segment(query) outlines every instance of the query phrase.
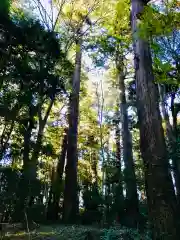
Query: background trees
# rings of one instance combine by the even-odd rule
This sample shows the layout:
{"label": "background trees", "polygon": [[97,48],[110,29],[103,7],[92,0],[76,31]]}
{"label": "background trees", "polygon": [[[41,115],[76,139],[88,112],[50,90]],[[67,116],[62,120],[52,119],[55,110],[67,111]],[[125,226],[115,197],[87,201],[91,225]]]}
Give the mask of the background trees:
{"label": "background trees", "polygon": [[[150,222],[154,239],[176,239],[178,221],[175,213],[179,206],[179,109],[179,31],[177,21],[179,14],[175,1],[161,5],[155,5],[138,0],[131,3],[125,0],[115,1],[52,1],[48,3],[32,0],[32,9],[27,10],[27,4],[21,5],[18,1],[1,5],[0,10],[4,13],[0,18],[0,52],[1,56],[0,61],[0,173],[1,222],[13,221],[30,222],[54,222],[105,225],[111,225],[115,222],[130,228],[145,229]],[[130,3],[133,7],[130,13]]]}

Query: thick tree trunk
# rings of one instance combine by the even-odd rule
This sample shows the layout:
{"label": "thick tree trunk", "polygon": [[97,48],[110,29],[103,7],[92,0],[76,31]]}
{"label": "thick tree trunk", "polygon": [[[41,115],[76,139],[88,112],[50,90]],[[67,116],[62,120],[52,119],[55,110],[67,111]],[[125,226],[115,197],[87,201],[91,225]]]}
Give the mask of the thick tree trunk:
{"label": "thick tree trunk", "polygon": [[[161,104],[162,111],[162,115],[166,125],[166,131],[168,142],[169,150],[171,157],[172,161],[174,178],[175,180],[176,192],[178,203],[180,203],[180,177],[179,164],[179,160],[176,147],[176,137],[172,127],[169,120],[169,116],[167,110],[166,111],[166,106],[165,93],[164,86],[159,84],[159,89]],[[171,103],[172,105],[172,102]]]}
{"label": "thick tree trunk", "polygon": [[79,107],[79,98],[80,84],[81,62],[81,41],[80,37],[77,41],[76,46],[76,53],[75,66],[72,84],[72,92],[70,97],[69,110],[69,126],[68,137],[67,158],[67,162],[66,169],[64,197],[63,210],[63,221],[66,223],[75,222],[76,220],[76,216],[78,212],[78,207],[77,205],[78,201],[78,197],[77,174],[77,165],[78,161],[77,144],[78,127]]}
{"label": "thick tree trunk", "polygon": [[127,207],[130,214],[129,218],[131,219],[131,223],[132,227],[136,227],[139,216],[139,204],[138,199],[137,188],[135,172],[135,168],[133,159],[132,146],[132,139],[128,124],[129,122],[128,120],[127,105],[125,93],[125,86],[124,82],[125,76],[124,78],[123,68],[121,71],[119,68],[119,80],[120,100],[120,105],[122,124],[122,136],[123,154],[123,158],[125,166],[124,177],[125,175],[126,193],[126,197],[128,205]]}
{"label": "thick tree trunk", "polygon": [[132,25],[134,45],[135,62],[136,84],[137,104],[140,127],[140,143],[142,156],[144,163],[145,177],[149,214],[153,231],[153,240],[162,239],[170,239],[174,240],[179,238],[177,232],[176,205],[177,207],[172,179],[170,174],[165,142],[158,103],[158,92],[154,82],[154,78],[152,68],[152,63],[150,50],[148,42],[138,37],[138,17],[143,11],[147,1],[139,0],[132,0]]}

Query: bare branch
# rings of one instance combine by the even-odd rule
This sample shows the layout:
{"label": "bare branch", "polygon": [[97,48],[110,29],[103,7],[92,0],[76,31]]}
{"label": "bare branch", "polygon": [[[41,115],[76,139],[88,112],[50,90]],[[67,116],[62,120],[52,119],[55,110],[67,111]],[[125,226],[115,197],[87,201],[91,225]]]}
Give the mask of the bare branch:
{"label": "bare branch", "polygon": [[[66,0],[63,0],[60,5],[58,13],[54,24],[52,30],[54,31],[56,27],[58,21],[61,13],[62,13],[62,9],[64,5],[66,2]],[[59,0],[58,3],[60,2]]]}
{"label": "bare branch", "polygon": [[44,24],[45,24],[48,29],[50,29],[49,26],[49,25],[48,18],[51,24],[52,20],[48,13],[47,12],[45,8],[42,4],[40,0],[32,0],[36,5],[38,9],[39,12]]}

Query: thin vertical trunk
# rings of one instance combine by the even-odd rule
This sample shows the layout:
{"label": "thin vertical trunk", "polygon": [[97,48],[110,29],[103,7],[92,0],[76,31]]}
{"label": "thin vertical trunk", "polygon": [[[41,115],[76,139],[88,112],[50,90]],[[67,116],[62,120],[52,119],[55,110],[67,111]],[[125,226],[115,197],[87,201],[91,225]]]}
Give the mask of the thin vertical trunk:
{"label": "thin vertical trunk", "polygon": [[90,154],[91,154],[90,156],[91,160],[92,172],[93,170],[95,182],[94,183],[95,187],[97,190],[98,192],[98,172],[97,168],[98,158],[96,151],[95,152],[92,148]]}
{"label": "thin vertical trunk", "polygon": [[8,123],[7,125],[5,124],[3,132],[0,139],[0,161],[2,160],[4,155],[6,152],[8,145],[9,140],[11,136],[15,123],[15,120],[12,120],[11,124],[8,127]]}
{"label": "thin vertical trunk", "polygon": [[[169,120],[169,116],[167,111],[166,108],[165,92],[164,89],[165,86],[159,84],[159,89],[161,104],[162,111],[162,115],[166,125],[166,132],[168,141],[169,149],[170,154],[171,152],[171,157],[172,161],[174,178],[175,180],[176,192],[178,203],[180,203],[180,180],[179,163],[178,165],[179,161],[178,154],[175,152],[177,151],[176,146],[176,139],[175,132],[174,132]],[[173,102],[174,101],[171,101],[171,105]]]}
{"label": "thin vertical trunk", "polygon": [[80,85],[81,63],[81,59],[82,51],[81,49],[82,41],[80,36],[76,43],[76,53],[75,66],[73,78],[72,83],[72,92],[70,97],[69,108],[69,127],[68,136],[67,159],[67,163],[65,173],[66,171],[65,182],[64,198],[63,209],[63,221],[66,223],[74,222],[76,221],[76,217],[78,213],[78,208],[77,203],[78,203],[77,168],[78,161],[77,144],[78,129],[79,107],[79,97]]}
{"label": "thin vertical trunk", "polygon": [[55,219],[53,220],[58,220],[59,213],[60,209],[59,207],[60,197],[62,190],[62,180],[64,169],[66,155],[67,149],[67,129],[65,129],[64,134],[64,136],[62,144],[62,150],[59,159],[58,163],[57,168],[55,179],[55,185],[53,189],[54,197],[53,201],[55,216],[54,214]]}
{"label": "thin vertical trunk", "polygon": [[137,104],[138,113],[140,128],[140,144],[142,156],[144,164],[146,188],[148,204],[149,216],[151,221],[153,232],[153,239],[169,239],[178,240],[176,212],[176,201],[172,179],[170,174],[166,148],[163,132],[159,108],[158,101],[158,92],[154,80],[151,55],[148,41],[141,39],[138,35],[138,18],[142,13],[147,2],[142,0],[132,0],[132,27],[134,44],[136,84]]}
{"label": "thin vertical trunk", "polygon": [[[127,109],[127,105],[125,93],[125,86],[124,82],[125,76],[124,78],[123,68],[121,68],[118,75],[119,79],[120,100],[120,105],[122,124],[122,136],[123,154],[123,158],[125,166],[124,177],[125,175],[126,193],[126,197],[128,205],[127,207],[129,214],[130,212],[131,223],[134,228],[135,226],[136,228],[139,215],[139,203],[138,199],[137,188],[134,163],[132,149],[132,139],[131,134],[129,128],[129,124]],[[123,65],[123,59],[122,62],[121,64]]]}
{"label": "thin vertical trunk", "polygon": [[[107,158],[106,162],[107,162],[105,173],[106,173],[105,178],[105,201],[106,205],[105,216],[105,223],[109,224],[109,220],[110,206],[109,197],[110,181],[110,174],[108,170],[108,166],[110,163],[110,156],[109,141],[108,139],[106,150]],[[108,138],[109,140],[109,137]]]}
{"label": "thin vertical trunk", "polygon": [[67,135],[68,129],[65,129],[64,132],[64,136],[62,144],[62,148],[61,155],[60,155],[58,164],[57,169],[57,174],[56,178],[58,178],[58,181],[61,185],[62,179],[62,178],[64,170],[65,158],[66,158],[67,146],[68,142],[67,141]]}
{"label": "thin vertical trunk", "polygon": [[30,146],[32,130],[34,125],[33,117],[33,107],[31,104],[29,107],[29,119],[27,119],[25,124],[24,125],[25,130],[24,131],[24,135],[23,154],[23,166],[22,173],[18,188],[18,192],[17,194],[18,198],[17,203],[15,207],[14,216],[15,219],[20,221],[24,221],[24,211],[26,211],[26,209],[29,197],[29,193],[31,185],[32,185],[33,173],[34,172],[32,166],[31,162],[29,158],[30,150]]}
{"label": "thin vertical trunk", "polygon": [[115,199],[114,197],[115,203],[115,208],[117,216],[117,221],[119,221],[120,222],[122,214],[123,214],[123,205],[124,201],[123,188],[122,176],[121,161],[121,146],[120,141],[121,137],[120,130],[120,125],[119,127],[120,119],[119,102],[118,100],[117,109],[117,118],[115,127],[115,131],[116,149],[116,160],[115,158],[116,163],[116,167],[117,171],[115,175]]}
{"label": "thin vertical trunk", "polygon": [[24,135],[24,141],[23,158],[23,174],[28,181],[33,181],[31,180],[36,179],[36,173],[34,171],[34,167],[32,161],[30,161],[30,157],[29,156],[30,152],[31,140],[31,136],[34,125],[34,107],[31,105],[29,108],[29,120],[26,126],[25,127],[26,129]]}
{"label": "thin vertical trunk", "polygon": [[159,92],[161,104],[162,112],[163,119],[165,120],[166,126],[167,135],[169,139],[169,140],[173,138],[173,130],[169,120],[169,116],[167,111],[166,108],[165,90],[165,86],[164,86],[160,84],[158,85],[159,89]]}
{"label": "thin vertical trunk", "polygon": [[103,138],[102,121],[103,117],[104,103],[104,97],[103,90],[102,79],[100,82],[100,86],[101,96],[99,96],[98,87],[98,83],[96,86],[97,105],[98,109],[98,120],[99,124],[100,136],[99,135],[100,139],[101,152],[102,162],[102,172],[103,170],[102,177],[102,194],[104,193],[105,189],[105,173],[104,168],[105,162],[104,149]]}
{"label": "thin vertical trunk", "polygon": [[174,105],[175,95],[177,94],[173,93],[171,95],[171,109],[173,121],[173,129],[175,137],[176,139],[177,137],[177,116]]}
{"label": "thin vertical trunk", "polygon": [[52,202],[53,202],[53,186],[54,184],[55,170],[53,165],[51,176],[51,183],[49,191],[48,199],[47,210],[47,220],[50,221],[54,220],[54,214],[55,214]]}
{"label": "thin vertical trunk", "polygon": [[[55,91],[54,89],[54,93],[52,98],[50,102],[44,117],[42,120],[42,115],[41,110],[40,110],[39,115],[39,127],[38,131],[37,138],[35,146],[33,150],[32,156],[31,159],[33,165],[34,163],[34,176],[38,175],[37,174],[37,169],[38,159],[41,148],[42,141],[44,128],[45,128],[49,115],[55,100]],[[39,107],[41,108],[43,106]]]}

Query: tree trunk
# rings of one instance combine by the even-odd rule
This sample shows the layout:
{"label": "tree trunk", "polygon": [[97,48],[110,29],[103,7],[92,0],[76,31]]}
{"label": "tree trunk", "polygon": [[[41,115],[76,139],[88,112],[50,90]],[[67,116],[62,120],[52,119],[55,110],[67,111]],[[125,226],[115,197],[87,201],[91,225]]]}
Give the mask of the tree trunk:
{"label": "tree trunk", "polygon": [[55,214],[54,216],[56,221],[58,218],[60,210],[59,206],[61,191],[62,193],[62,180],[64,169],[66,155],[67,149],[67,129],[65,129],[64,134],[64,136],[62,144],[62,150],[59,159],[56,173],[55,180],[55,185],[53,189],[54,197],[53,202]]}
{"label": "tree trunk", "polygon": [[175,110],[174,104],[175,96],[176,98],[176,94],[174,91],[171,95],[171,109],[173,121],[173,129],[175,137],[177,138],[177,114]]}
{"label": "tree trunk", "polygon": [[98,158],[96,150],[95,152],[94,149],[91,149],[90,152],[90,161],[93,173],[94,173],[94,181],[95,179],[94,183],[95,187],[97,190],[98,192],[98,168],[97,170],[98,164]]}
{"label": "tree trunk", "polygon": [[165,142],[162,126],[158,102],[158,92],[154,80],[152,68],[152,62],[149,44],[147,40],[140,39],[137,34],[139,17],[146,6],[146,1],[140,0],[132,0],[132,26],[134,41],[135,66],[136,82],[137,105],[140,128],[140,144],[142,156],[144,164],[146,188],[148,204],[149,216],[151,221],[153,232],[153,239],[174,239],[178,239],[176,216],[176,201],[172,179],[170,174]]}
{"label": "tree trunk", "polygon": [[169,120],[169,116],[167,111],[166,108],[165,90],[165,86],[164,86],[160,84],[158,85],[159,89],[159,92],[161,104],[162,112],[162,116],[165,121],[166,125],[166,129],[167,135],[169,139],[169,140],[173,138],[174,138],[173,135],[173,130]]}
{"label": "tree trunk", "polygon": [[75,66],[74,73],[72,81],[72,92],[70,97],[69,108],[69,127],[68,136],[67,159],[67,163],[65,173],[66,171],[65,182],[64,198],[63,209],[63,221],[66,223],[75,222],[76,220],[76,216],[78,212],[78,208],[77,204],[78,200],[78,196],[77,191],[78,193],[77,182],[77,165],[78,161],[77,144],[78,127],[79,107],[79,98],[80,84],[81,62],[81,39],[79,38],[76,43],[76,53]]}
{"label": "tree trunk", "polygon": [[1,134],[0,143],[0,162],[3,159],[4,155],[6,152],[8,145],[9,140],[11,136],[12,132],[14,128],[15,122],[13,119],[11,122],[11,124],[5,124],[2,135]]}
{"label": "tree trunk", "polygon": [[31,162],[29,158],[30,149],[30,145],[32,130],[34,126],[33,115],[33,108],[31,104],[29,107],[29,119],[25,120],[26,122],[24,125],[25,130],[24,131],[24,135],[23,154],[23,164],[22,173],[18,188],[18,192],[17,194],[18,198],[17,203],[15,207],[14,216],[15,220],[22,221],[24,221],[24,213],[28,204],[29,195],[30,189],[32,185],[32,181],[31,181],[34,176],[33,175],[33,170]]}
{"label": "tree trunk", "polygon": [[51,183],[49,191],[48,199],[47,210],[47,216],[46,216],[48,221],[54,221],[54,215],[55,213],[54,208],[52,202],[53,204],[53,189],[55,174],[55,170],[53,165],[52,169],[51,178]]}
{"label": "tree trunk", "polygon": [[55,87],[52,99],[50,101],[49,105],[45,114],[44,119],[42,119],[42,115],[41,111],[42,105],[40,106],[40,110],[38,114],[39,120],[39,127],[37,137],[36,143],[34,147],[31,159],[32,163],[33,165],[34,163],[34,176],[38,175],[37,174],[37,169],[38,159],[41,148],[43,136],[43,132],[45,127],[51,110],[55,100]]}
{"label": "tree trunk", "polygon": [[121,163],[121,150],[120,137],[121,139],[120,132],[120,125],[119,127],[120,119],[119,102],[118,100],[117,106],[117,110],[115,126],[115,131],[116,149],[116,160],[115,158],[116,164],[116,171],[114,183],[115,185],[115,190],[114,195],[115,193],[114,202],[115,209],[117,216],[116,216],[117,221],[121,223],[121,216],[123,215],[124,203],[123,187]]}
{"label": "tree trunk", "polygon": [[[162,115],[166,125],[166,131],[168,142],[169,150],[171,159],[172,159],[173,171],[175,182],[177,199],[179,205],[180,202],[180,179],[179,164],[178,164],[180,159],[178,157],[176,146],[176,137],[172,127],[169,120],[169,116],[166,109],[166,104],[165,95],[164,86],[159,84],[159,89],[161,104],[162,111]],[[173,102],[174,101],[171,101],[171,105]]]}
{"label": "tree trunk", "polygon": [[59,183],[61,184],[62,182],[62,178],[64,170],[64,167],[66,155],[68,143],[67,141],[67,137],[68,129],[65,129],[64,132],[64,136],[62,144],[62,148],[61,155],[60,155],[58,164],[57,169],[57,173],[56,178],[57,178]]}
{"label": "tree trunk", "polygon": [[[130,215],[129,216],[129,221],[131,218],[131,223],[132,227],[136,227],[137,225],[139,214],[139,203],[138,199],[137,188],[134,163],[132,149],[132,141],[131,134],[129,128],[129,124],[127,109],[127,105],[125,93],[125,88],[124,79],[125,79],[123,66],[119,70],[118,78],[119,78],[120,101],[120,105],[122,124],[122,136],[123,154],[123,158],[125,166],[125,170],[124,173],[126,188],[126,201],[128,205],[126,208],[127,208]],[[124,66],[123,65],[123,58],[120,64],[120,65]]]}

